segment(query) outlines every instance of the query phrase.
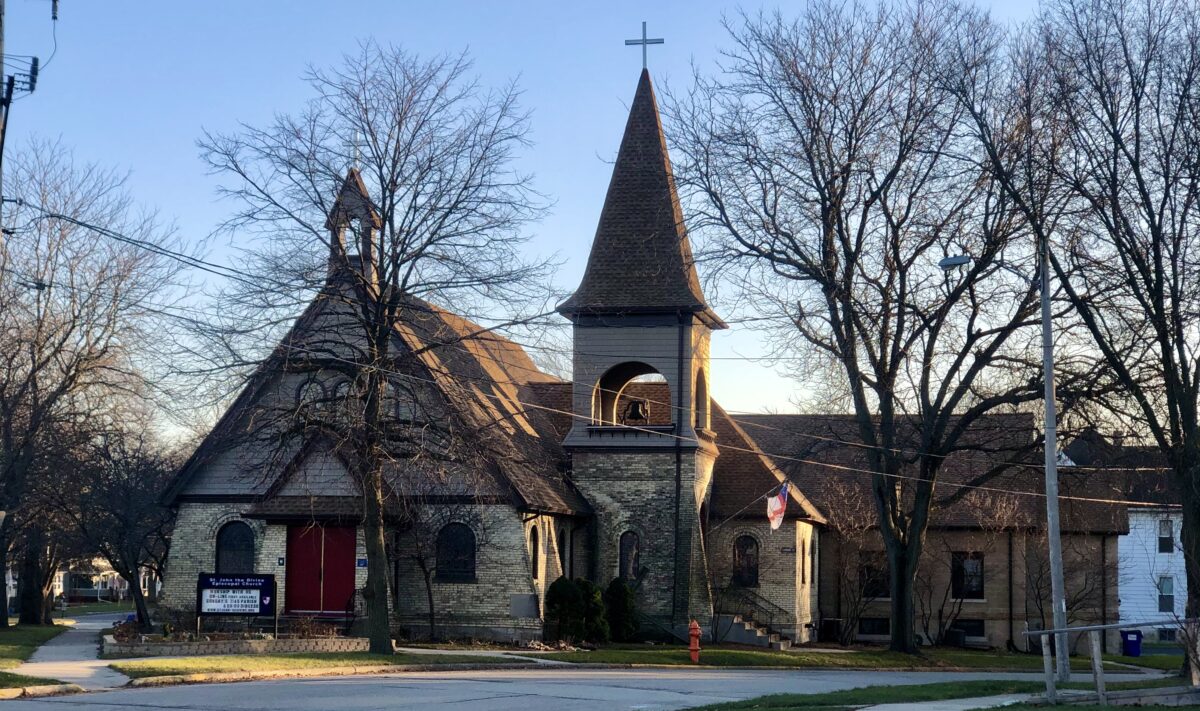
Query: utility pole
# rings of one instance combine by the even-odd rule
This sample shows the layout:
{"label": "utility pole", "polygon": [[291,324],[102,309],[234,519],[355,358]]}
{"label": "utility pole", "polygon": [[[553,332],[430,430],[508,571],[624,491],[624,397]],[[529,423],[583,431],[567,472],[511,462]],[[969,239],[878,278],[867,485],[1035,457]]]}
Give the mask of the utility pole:
{"label": "utility pole", "polygon": [[[2,115],[0,119],[0,197],[3,197],[3,164],[5,141],[7,135],[9,115],[11,111],[14,94],[18,89],[31,94],[36,88],[39,70],[39,61],[37,57],[16,57],[18,67],[27,61],[27,67],[22,67],[23,71],[16,68],[9,74],[9,61],[4,52],[5,18],[5,0],[0,0],[0,111]],[[52,21],[56,22],[58,18],[58,0],[51,0]],[[2,200],[0,200],[0,212],[2,212]]]}
{"label": "utility pole", "polygon": [[[1051,579],[1052,629],[1064,630],[1067,626],[1059,505],[1059,485],[1057,473],[1058,452],[1057,447],[1056,403],[1053,364],[1052,314],[1050,299],[1050,247],[1048,239],[1042,239],[1038,245],[1039,270],[1034,279],[1039,287],[1040,296],[1044,381],[1044,467],[1047,520],[1047,533]],[[1056,675],[1060,684],[1070,680],[1068,636],[1066,632],[1058,632],[1054,636]],[[946,272],[965,266],[973,260],[969,255],[946,256],[938,264]],[[1027,279],[1022,273],[1004,262],[997,260],[996,265]]]}
{"label": "utility pole", "polygon": [[[1057,473],[1057,455],[1056,412],[1050,294],[1050,248],[1048,239],[1041,239],[1039,277],[1041,302],[1045,417],[1044,430],[1045,444],[1044,457],[1045,491],[1047,518],[1047,533],[1050,562],[1052,603],[1052,621],[1055,629],[1064,630],[1067,624],[1059,506],[1059,485]],[[1070,680],[1068,636],[1066,632],[1058,632],[1055,636],[1055,656],[1058,681],[1064,683]]]}

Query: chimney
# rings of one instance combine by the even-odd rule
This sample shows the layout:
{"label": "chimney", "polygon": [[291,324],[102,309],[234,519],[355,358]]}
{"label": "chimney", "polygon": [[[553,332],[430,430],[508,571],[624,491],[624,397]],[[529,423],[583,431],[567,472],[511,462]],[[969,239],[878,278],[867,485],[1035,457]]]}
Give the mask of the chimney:
{"label": "chimney", "polygon": [[1125,438],[1126,436],[1124,432],[1120,430],[1113,430],[1110,439],[1111,443],[1117,448],[1123,447]]}

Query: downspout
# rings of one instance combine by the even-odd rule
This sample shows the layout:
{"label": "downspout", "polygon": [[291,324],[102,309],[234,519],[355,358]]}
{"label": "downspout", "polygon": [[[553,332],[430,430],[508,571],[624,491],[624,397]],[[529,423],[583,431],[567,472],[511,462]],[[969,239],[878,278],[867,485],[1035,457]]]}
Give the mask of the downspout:
{"label": "downspout", "polygon": [[1014,549],[1014,538],[1013,529],[1009,527],[1007,539],[1007,570],[1008,580],[1007,593],[1008,615],[1008,638],[1007,645],[1010,650],[1016,651],[1014,628],[1014,567],[1013,563]]}

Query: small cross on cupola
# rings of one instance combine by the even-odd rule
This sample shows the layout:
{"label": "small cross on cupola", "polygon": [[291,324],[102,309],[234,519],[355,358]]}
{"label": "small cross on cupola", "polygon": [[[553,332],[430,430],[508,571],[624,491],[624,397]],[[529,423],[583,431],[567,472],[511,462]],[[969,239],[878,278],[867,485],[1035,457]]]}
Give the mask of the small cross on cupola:
{"label": "small cross on cupola", "polygon": [[647,24],[644,20],[642,23],[642,35],[640,39],[625,39],[625,46],[634,46],[639,45],[642,47],[643,63],[643,69],[648,69],[648,60],[647,51],[648,45],[655,44],[665,44],[664,38],[647,38]]}

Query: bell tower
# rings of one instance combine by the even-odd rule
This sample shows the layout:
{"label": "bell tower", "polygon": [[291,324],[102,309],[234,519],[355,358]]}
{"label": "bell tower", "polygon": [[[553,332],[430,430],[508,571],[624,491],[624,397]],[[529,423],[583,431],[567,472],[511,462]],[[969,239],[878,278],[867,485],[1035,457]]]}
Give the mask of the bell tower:
{"label": "bell tower", "polygon": [[574,326],[573,426],[563,443],[572,456],[572,478],[595,508],[593,576],[601,586],[621,574],[635,587],[640,611],[662,625],[684,631],[691,618],[705,626],[713,613],[701,527],[701,511],[709,493],[717,448],[710,428],[709,347],[711,331],[727,327],[709,307],[701,289],[674,182],[669,157],[649,73],[643,70],[637,87],[582,281],[574,294],[557,308]]}

